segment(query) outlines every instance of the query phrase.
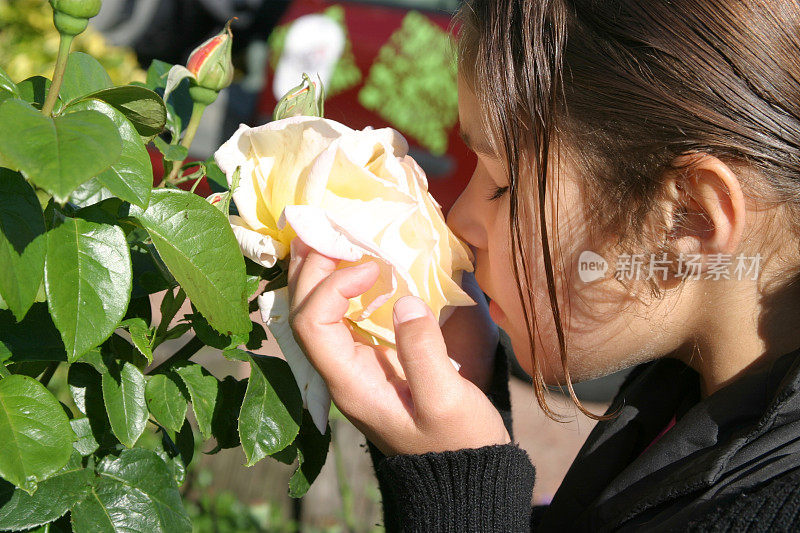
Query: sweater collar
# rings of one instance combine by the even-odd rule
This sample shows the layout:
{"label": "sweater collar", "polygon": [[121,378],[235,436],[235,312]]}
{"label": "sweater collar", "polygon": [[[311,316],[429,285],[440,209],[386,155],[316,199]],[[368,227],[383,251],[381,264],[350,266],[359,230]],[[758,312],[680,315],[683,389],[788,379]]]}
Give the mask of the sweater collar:
{"label": "sweater collar", "polygon": [[[680,361],[666,358],[638,367],[624,383],[608,412],[618,411],[618,417],[597,424],[576,458],[543,519],[542,525],[565,526],[563,519],[574,525],[576,516],[584,523],[613,528],[639,513],[675,498],[711,486],[725,473],[737,452],[775,425],[776,421],[800,419],[800,349],[750,371],[701,401],[699,397],[699,375]],[[695,403],[677,421],[675,426],[643,453],[642,452],[676,412],[680,414],[687,403]]]}

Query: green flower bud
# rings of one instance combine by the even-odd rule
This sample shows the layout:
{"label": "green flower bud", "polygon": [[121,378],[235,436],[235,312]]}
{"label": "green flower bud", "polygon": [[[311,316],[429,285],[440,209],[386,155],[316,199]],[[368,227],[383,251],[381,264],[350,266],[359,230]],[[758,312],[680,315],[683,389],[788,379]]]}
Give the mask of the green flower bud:
{"label": "green flower bud", "polygon": [[101,0],[49,0],[54,12],[54,24],[60,33],[68,35],[75,35],[79,34],[85,30],[88,24],[88,19],[97,15],[100,9],[102,4]]}
{"label": "green flower bud", "polygon": [[324,118],[324,100],[325,96],[323,84],[318,76],[316,80],[312,80],[305,72],[301,84],[292,89],[283,96],[276,106],[273,119],[277,120],[297,116],[310,116]]}
{"label": "green flower bud", "polygon": [[218,91],[230,85],[233,79],[234,70],[231,59],[232,45],[232,33],[230,27],[232,18],[219,34],[206,41],[195,49],[191,54],[185,68],[194,76],[198,86],[213,90]]}

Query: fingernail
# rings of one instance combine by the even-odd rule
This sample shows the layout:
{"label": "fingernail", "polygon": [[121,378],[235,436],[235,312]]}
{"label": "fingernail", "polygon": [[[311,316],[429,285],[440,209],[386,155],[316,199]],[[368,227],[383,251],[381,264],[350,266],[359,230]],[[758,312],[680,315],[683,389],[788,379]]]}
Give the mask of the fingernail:
{"label": "fingernail", "polygon": [[394,306],[394,312],[397,323],[403,323],[418,318],[425,317],[427,314],[427,310],[425,304],[420,299],[413,296],[405,296],[397,301]]}
{"label": "fingernail", "polygon": [[290,254],[293,259],[296,255],[296,239],[293,239],[290,243]]}

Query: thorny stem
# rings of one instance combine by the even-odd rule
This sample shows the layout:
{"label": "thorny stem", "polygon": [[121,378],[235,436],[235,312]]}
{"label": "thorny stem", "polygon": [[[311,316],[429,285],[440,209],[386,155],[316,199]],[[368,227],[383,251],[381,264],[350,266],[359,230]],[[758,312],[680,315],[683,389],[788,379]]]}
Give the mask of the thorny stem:
{"label": "thorny stem", "polygon": [[68,57],[70,49],[74,36],[70,35],[61,34],[59,48],[52,81],[46,99],[42,108],[42,113],[46,116],[50,116],[52,112],[59,94],[62,83]]}

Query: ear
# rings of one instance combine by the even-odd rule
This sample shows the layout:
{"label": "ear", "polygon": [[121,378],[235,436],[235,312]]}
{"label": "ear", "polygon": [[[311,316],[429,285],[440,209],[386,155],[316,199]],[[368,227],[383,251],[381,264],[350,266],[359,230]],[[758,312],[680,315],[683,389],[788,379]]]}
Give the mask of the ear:
{"label": "ear", "polygon": [[704,153],[678,156],[673,163],[682,170],[668,179],[666,183],[672,215],[670,219],[671,226],[669,237],[675,250],[679,252],[707,255],[712,254],[734,254],[741,242],[746,219],[746,203],[739,178],[729,166],[716,157]]}

